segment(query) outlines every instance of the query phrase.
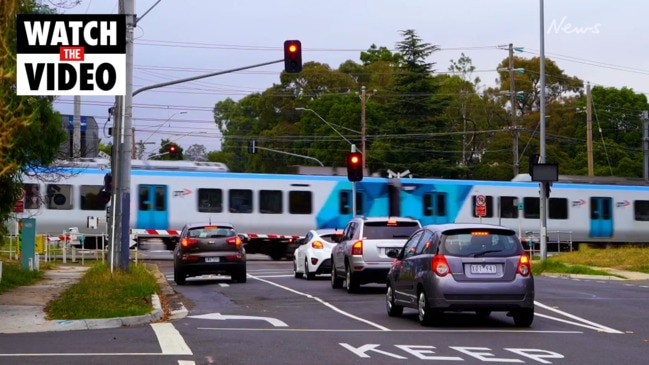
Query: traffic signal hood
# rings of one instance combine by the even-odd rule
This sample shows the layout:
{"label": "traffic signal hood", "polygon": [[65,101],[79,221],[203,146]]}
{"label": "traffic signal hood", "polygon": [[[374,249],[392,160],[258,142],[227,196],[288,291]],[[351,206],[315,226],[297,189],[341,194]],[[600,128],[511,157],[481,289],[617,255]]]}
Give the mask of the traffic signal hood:
{"label": "traffic signal hood", "polygon": [[302,51],[301,42],[298,40],[288,40],[284,42],[284,52],[285,72],[290,73],[298,73],[302,71]]}
{"label": "traffic signal hood", "polygon": [[362,154],[359,152],[350,152],[347,156],[347,166],[348,180],[354,182],[362,181],[364,173],[363,171]]}

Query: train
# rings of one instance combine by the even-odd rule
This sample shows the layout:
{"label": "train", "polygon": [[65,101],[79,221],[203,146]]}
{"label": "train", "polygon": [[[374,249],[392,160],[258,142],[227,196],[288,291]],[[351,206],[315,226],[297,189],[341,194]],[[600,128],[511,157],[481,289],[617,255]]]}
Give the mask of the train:
{"label": "train", "polygon": [[[131,170],[130,228],[135,244],[155,238],[162,239],[167,249],[183,225],[192,222],[229,222],[250,242],[282,242],[287,244],[314,228],[343,228],[353,216],[376,216],[399,215],[417,218],[422,225],[458,222],[472,222],[504,225],[518,230],[522,238],[529,237],[530,243],[540,230],[539,183],[529,181],[529,176],[508,181],[455,180],[431,178],[408,178],[364,177],[362,181],[351,183],[346,176],[329,176],[247,173],[230,172],[224,164],[207,162],[171,161],[134,161]],[[649,243],[649,185],[641,181],[632,183],[628,179],[604,180],[582,178],[574,181],[559,181],[552,184],[547,206],[547,242],[594,243]],[[110,160],[87,159],[60,167],[53,176],[24,177],[24,217],[36,218],[37,233],[58,235],[74,226],[80,233],[90,236],[101,232],[102,227],[89,227],[90,217],[98,217],[105,222],[106,206],[99,193],[104,186],[104,177],[110,170]],[[274,251],[264,244],[261,251],[279,259],[292,249],[284,245]],[[249,253],[256,250],[251,243]]]}

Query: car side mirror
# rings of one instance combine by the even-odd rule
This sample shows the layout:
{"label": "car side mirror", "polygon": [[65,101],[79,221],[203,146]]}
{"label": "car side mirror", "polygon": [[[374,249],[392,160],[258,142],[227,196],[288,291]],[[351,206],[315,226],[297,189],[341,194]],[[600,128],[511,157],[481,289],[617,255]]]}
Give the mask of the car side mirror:
{"label": "car side mirror", "polygon": [[391,258],[398,258],[400,251],[400,249],[393,248],[386,251],[386,255]]}

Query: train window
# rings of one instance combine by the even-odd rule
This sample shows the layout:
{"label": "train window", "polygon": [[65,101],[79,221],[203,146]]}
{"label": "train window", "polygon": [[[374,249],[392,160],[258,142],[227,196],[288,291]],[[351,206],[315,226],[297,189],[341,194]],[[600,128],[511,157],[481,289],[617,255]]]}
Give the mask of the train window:
{"label": "train window", "polygon": [[229,192],[229,211],[232,213],[252,213],[252,201],[253,197],[252,194],[252,190],[235,189],[231,189]]}
{"label": "train window", "polygon": [[282,199],[282,191],[278,190],[259,190],[259,199],[260,213],[265,214],[281,214],[283,210]]}
{"label": "train window", "polygon": [[499,197],[500,201],[500,218],[518,218],[518,197],[504,196]]}
{"label": "train window", "polygon": [[223,208],[223,194],[221,189],[198,189],[198,212],[218,213],[222,212]]}
{"label": "train window", "polygon": [[637,200],[635,201],[634,202],[634,216],[636,221],[649,221],[649,201],[641,200]]}
{"label": "train window", "polygon": [[423,195],[423,216],[446,216],[446,193],[427,193]]}
{"label": "train window", "polygon": [[61,210],[70,210],[73,208],[72,203],[72,185],[48,184],[46,188],[46,204],[48,209]]}
{"label": "train window", "polygon": [[568,200],[564,198],[549,198],[548,211],[548,217],[551,219],[568,219]]}
{"label": "train window", "polygon": [[165,188],[163,187],[156,187],[155,190],[155,210],[158,211],[162,211],[166,210],[165,201]]}
{"label": "train window", "polygon": [[289,191],[289,214],[312,214],[312,193],[309,191]]}
{"label": "train window", "polygon": [[25,193],[24,201],[24,205],[25,209],[39,209],[41,205],[43,200],[40,192],[40,188],[39,184],[24,184],[23,189]]}
{"label": "train window", "polygon": [[[344,215],[352,213],[353,200],[351,199],[352,195],[352,191],[348,190],[342,190],[339,195],[339,213]],[[358,191],[356,193],[356,215],[362,215],[363,209],[363,196],[362,192]]]}
{"label": "train window", "polygon": [[540,219],[540,199],[536,197],[524,197],[523,199],[524,205],[524,209],[523,214],[524,218],[529,219]]}
{"label": "train window", "polygon": [[80,206],[81,210],[94,210],[103,211],[106,207],[106,202],[101,202],[99,199],[99,191],[104,187],[101,185],[80,185]]}
{"label": "train window", "polygon": [[[486,214],[484,217],[493,217],[494,208],[493,197],[491,196],[485,196]],[[472,203],[472,211],[473,217],[478,217],[476,213],[476,196],[473,196]]]}

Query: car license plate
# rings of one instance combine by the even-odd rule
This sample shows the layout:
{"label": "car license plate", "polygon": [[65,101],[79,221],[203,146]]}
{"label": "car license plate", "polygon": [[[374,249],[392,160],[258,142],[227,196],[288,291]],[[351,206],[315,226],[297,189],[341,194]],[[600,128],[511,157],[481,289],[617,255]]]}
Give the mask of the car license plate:
{"label": "car license plate", "polygon": [[497,272],[497,270],[496,265],[490,264],[485,265],[481,264],[474,264],[472,265],[471,266],[471,273],[478,274],[493,274]]}
{"label": "car license plate", "polygon": [[205,260],[205,262],[209,262],[211,263],[216,262],[220,262],[220,257],[206,257]]}

